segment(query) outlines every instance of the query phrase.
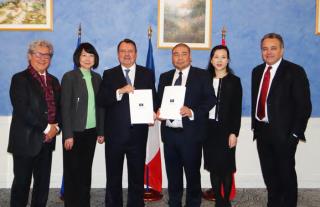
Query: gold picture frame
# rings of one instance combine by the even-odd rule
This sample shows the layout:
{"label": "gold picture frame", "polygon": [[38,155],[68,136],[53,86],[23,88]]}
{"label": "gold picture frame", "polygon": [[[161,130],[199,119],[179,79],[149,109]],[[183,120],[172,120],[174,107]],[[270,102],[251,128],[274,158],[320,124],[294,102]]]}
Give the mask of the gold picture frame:
{"label": "gold picture frame", "polygon": [[320,35],[320,0],[316,0],[316,29],[315,33],[318,35]]}
{"label": "gold picture frame", "polygon": [[203,49],[203,50],[211,48],[212,14],[212,0],[174,0],[176,1],[168,0],[158,0],[158,48],[171,48],[178,43],[182,42],[187,44],[193,49]]}
{"label": "gold picture frame", "polygon": [[44,30],[53,31],[53,0],[0,0],[0,30]]}

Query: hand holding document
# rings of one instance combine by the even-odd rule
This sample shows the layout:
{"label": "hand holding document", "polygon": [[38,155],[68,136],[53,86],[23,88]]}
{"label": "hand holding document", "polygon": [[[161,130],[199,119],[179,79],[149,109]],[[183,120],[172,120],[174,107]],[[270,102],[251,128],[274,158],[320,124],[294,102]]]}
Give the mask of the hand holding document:
{"label": "hand holding document", "polygon": [[134,90],[134,92],[133,93],[129,93],[129,100],[130,110],[131,124],[153,124],[154,122],[153,100],[152,91],[151,89],[150,89],[144,89],[140,90]]}
{"label": "hand holding document", "polygon": [[166,119],[181,120],[182,118],[181,113],[180,115],[180,110],[184,104],[185,95],[186,87],[184,86],[166,86],[164,90],[160,111],[160,118],[162,119]]}

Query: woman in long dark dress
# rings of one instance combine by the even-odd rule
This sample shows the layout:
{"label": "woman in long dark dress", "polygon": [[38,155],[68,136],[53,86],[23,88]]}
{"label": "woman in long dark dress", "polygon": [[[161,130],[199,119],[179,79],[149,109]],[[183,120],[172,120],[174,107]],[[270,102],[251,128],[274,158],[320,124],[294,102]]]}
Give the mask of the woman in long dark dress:
{"label": "woman in long dark dress", "polygon": [[[242,98],[242,88],[240,78],[234,75],[229,67],[229,51],[227,47],[222,45],[218,45],[212,49],[208,66],[208,70],[212,77],[212,83],[215,90],[215,94],[217,98],[217,105],[211,109],[209,113],[207,138],[204,144],[204,168],[210,172],[211,183],[216,199],[216,207],[227,207],[231,206],[229,198],[232,185],[232,174],[236,171],[235,154],[237,139],[239,133],[241,120]],[[221,186],[223,186],[223,196],[221,190]]]}

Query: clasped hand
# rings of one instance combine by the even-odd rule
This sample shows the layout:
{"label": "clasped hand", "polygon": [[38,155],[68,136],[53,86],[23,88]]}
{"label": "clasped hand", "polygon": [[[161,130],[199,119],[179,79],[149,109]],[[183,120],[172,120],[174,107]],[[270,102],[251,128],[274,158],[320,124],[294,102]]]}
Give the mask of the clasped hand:
{"label": "clasped hand", "polygon": [[58,128],[57,130],[58,125],[57,123],[55,124],[49,124],[50,128],[48,132],[48,133],[45,134],[44,138],[44,142],[51,142],[51,140],[55,137],[58,132]]}

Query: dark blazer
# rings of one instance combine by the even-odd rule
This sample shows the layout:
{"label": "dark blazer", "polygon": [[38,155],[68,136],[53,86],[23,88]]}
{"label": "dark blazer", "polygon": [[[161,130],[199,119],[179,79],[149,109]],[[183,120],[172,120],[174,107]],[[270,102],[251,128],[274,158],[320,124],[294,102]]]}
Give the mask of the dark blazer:
{"label": "dark blazer", "polygon": [[[141,141],[145,142],[147,138],[148,128],[148,124],[137,124],[131,125],[130,113],[129,106],[129,98],[128,94],[124,94],[121,100],[117,102],[116,95],[116,90],[128,84],[127,83],[120,65],[119,65],[111,69],[104,71],[103,78],[97,98],[98,102],[101,106],[105,107],[105,136],[107,137],[107,141],[111,143],[124,143],[130,140],[130,129],[134,130],[137,133],[135,137]],[[155,85],[153,76],[152,72],[148,69],[142,66],[136,65],[136,70],[134,84],[135,89],[152,89],[154,104],[154,110],[156,110],[156,96]]]}
{"label": "dark blazer", "polygon": [[[26,70],[13,75],[10,88],[10,95],[12,106],[13,106],[12,119],[9,136],[8,152],[9,152],[15,155],[28,156],[34,156],[38,154],[42,148],[44,137],[44,131],[48,125],[47,112],[48,114],[47,104],[44,95],[44,93],[39,82]],[[56,109],[56,123],[60,123],[60,110],[59,106],[60,98],[60,86],[59,81],[55,77],[48,73],[52,80]],[[55,138],[48,144],[51,149],[54,150],[55,146]]]}
{"label": "dark blazer", "polygon": [[208,119],[208,123],[207,138],[203,144],[204,168],[211,172],[220,175],[226,175],[237,170],[236,169],[235,155],[236,147],[232,148],[229,148],[229,137],[231,133],[235,134],[238,138],[241,123],[242,101],[242,88],[240,78],[230,73],[229,73],[220,80],[220,84],[219,88],[217,92],[218,94],[216,108],[216,120]]}
{"label": "dark blazer", "polygon": [[[182,117],[183,132],[185,139],[188,139],[196,141],[202,141],[205,137],[205,128],[209,110],[215,105],[216,99],[214,95],[214,91],[207,71],[195,67],[191,67],[187,78],[186,85],[186,91],[184,105],[188,107],[193,110],[194,116],[194,120],[192,121],[187,117]],[[159,82],[158,93],[159,99],[161,102],[165,86],[171,86],[174,77],[175,69],[165,72],[166,73],[161,74]],[[169,139],[166,135],[166,121],[162,121],[161,128],[162,137],[162,141],[165,142]]]}
{"label": "dark blazer", "polygon": [[[304,132],[306,128],[308,119],[310,116],[312,107],[311,105],[309,83],[304,69],[300,66],[283,59],[280,64],[277,70],[271,85],[267,99],[268,115],[269,123],[271,128],[280,138],[285,139],[289,138],[293,134],[297,135],[300,140],[305,140]],[[252,74],[252,108],[251,112],[252,118],[252,128],[254,131],[254,139],[259,138],[259,124],[255,117],[256,109],[256,105],[260,81],[261,81],[266,64],[264,63],[253,69]]]}
{"label": "dark blazer", "polygon": [[234,133],[238,137],[241,123],[242,101],[242,88],[240,78],[230,73],[222,79],[220,97],[217,104],[216,108],[216,112],[218,117],[219,126],[221,126],[226,133],[229,134]]}
{"label": "dark blazer", "polygon": [[[63,126],[62,130],[63,132],[63,140],[69,137],[73,137],[73,132],[75,131],[80,132],[85,130],[87,117],[88,98],[88,94],[86,84],[80,69],[76,69],[68,72],[63,76],[61,84],[62,89],[61,92],[61,106]],[[104,109],[96,105],[96,127],[98,135],[103,136],[104,134]],[[93,89],[96,96],[97,95],[101,81],[101,77],[98,73],[91,71]]]}

